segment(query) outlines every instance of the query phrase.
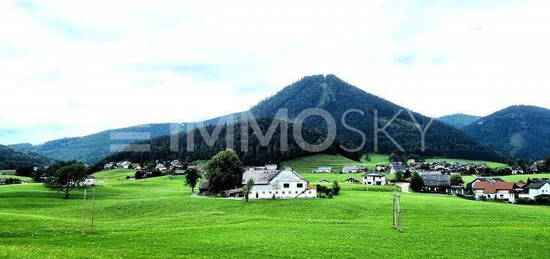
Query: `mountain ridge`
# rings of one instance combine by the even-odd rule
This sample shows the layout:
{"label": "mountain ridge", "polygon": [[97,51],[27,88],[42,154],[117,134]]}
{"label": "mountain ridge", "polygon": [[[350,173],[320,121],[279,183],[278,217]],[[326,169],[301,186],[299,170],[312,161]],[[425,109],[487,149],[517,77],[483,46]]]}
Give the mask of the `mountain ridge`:
{"label": "mountain ridge", "polygon": [[477,116],[466,114],[461,113],[457,113],[455,114],[447,115],[437,118],[439,120],[445,123],[458,129],[461,129],[470,124],[482,118],[481,116]]}
{"label": "mountain ridge", "polygon": [[550,110],[545,108],[529,105],[513,105],[482,118],[475,122],[467,126],[463,129],[467,134],[488,146],[503,153],[519,159],[543,159],[550,156],[550,130],[547,125],[550,125]]}

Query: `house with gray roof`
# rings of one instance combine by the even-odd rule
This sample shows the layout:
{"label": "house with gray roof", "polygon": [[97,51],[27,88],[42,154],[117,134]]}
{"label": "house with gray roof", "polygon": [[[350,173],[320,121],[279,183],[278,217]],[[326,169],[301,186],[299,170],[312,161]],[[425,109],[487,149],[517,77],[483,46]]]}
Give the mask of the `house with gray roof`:
{"label": "house with gray roof", "polygon": [[331,173],[332,171],[332,167],[328,166],[321,166],[311,172],[316,173]]}
{"label": "house with gray roof", "polygon": [[421,191],[428,192],[445,193],[450,187],[450,177],[438,171],[429,171],[427,172],[420,172],[418,173],[419,175],[422,179],[424,183],[423,190]]}
{"label": "house with gray roof", "polygon": [[315,198],[317,195],[316,186],[309,186],[309,182],[304,179],[296,172],[290,168],[287,168],[283,170],[248,170],[243,174],[242,183],[243,185],[252,180],[254,183],[249,195],[250,199],[261,199],[284,198]]}
{"label": "house with gray roof", "polygon": [[518,195],[519,198],[534,200],[535,200],[537,196],[542,195],[550,195],[550,180],[549,180],[545,178],[541,179],[537,179],[529,179],[529,180],[522,188],[522,190]]}
{"label": "house with gray roof", "polygon": [[364,175],[363,175],[362,179],[362,183],[365,185],[387,185],[387,181],[384,175],[375,171],[372,172]]}
{"label": "house with gray roof", "polygon": [[353,165],[351,166],[343,166],[342,169],[341,173],[351,173],[364,172],[365,168],[366,167],[361,166]]}
{"label": "house with gray roof", "polygon": [[406,169],[405,165],[401,162],[391,162],[389,168],[389,172],[390,174],[394,174],[398,172],[401,172],[403,173],[407,170]]}

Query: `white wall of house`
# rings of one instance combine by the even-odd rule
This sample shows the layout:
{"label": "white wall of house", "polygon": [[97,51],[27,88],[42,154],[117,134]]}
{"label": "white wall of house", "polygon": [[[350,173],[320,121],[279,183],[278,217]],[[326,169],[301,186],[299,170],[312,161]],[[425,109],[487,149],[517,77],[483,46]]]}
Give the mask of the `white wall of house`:
{"label": "white wall of house", "polygon": [[550,184],[548,183],[546,183],[538,189],[529,189],[528,198],[534,200],[536,196],[545,194],[550,195]]}
{"label": "white wall of house", "polygon": [[476,199],[480,199],[484,198],[488,200],[507,200],[511,202],[515,202],[515,198],[514,194],[507,190],[499,190],[498,189],[496,193],[486,193],[482,190],[476,190],[474,191],[475,197]]}
{"label": "white wall of house", "polygon": [[283,171],[273,178],[269,184],[258,184],[253,186],[250,193],[250,199],[270,199],[274,197],[277,198],[315,198],[317,195],[316,190],[308,190],[308,182],[297,177],[293,172],[289,171]]}
{"label": "white wall of house", "polygon": [[384,176],[380,177],[376,176],[368,176],[362,178],[364,186],[365,185],[387,185],[387,182],[385,177]]}

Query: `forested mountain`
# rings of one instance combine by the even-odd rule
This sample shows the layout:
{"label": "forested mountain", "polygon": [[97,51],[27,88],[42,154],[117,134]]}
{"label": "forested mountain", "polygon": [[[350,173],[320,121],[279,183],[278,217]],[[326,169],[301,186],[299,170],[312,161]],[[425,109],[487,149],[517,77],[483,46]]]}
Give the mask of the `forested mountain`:
{"label": "forested mountain", "polygon": [[[260,142],[252,127],[248,126],[245,130],[246,134],[240,135],[244,125],[240,122],[228,124],[222,127],[219,136],[210,147],[201,135],[199,127],[187,132],[183,132],[178,135],[178,152],[173,152],[170,150],[171,140],[170,136],[164,136],[155,138],[150,141],[142,142],[139,144],[150,144],[151,152],[121,152],[113,154],[105,158],[99,165],[109,161],[113,162],[117,161],[128,160],[134,162],[141,162],[154,161],[158,159],[164,160],[179,159],[185,161],[190,161],[210,159],[214,155],[219,152],[228,148],[226,135],[228,128],[231,128],[233,133],[229,135],[229,139],[233,138],[232,145],[228,147],[236,151],[243,163],[247,165],[262,165],[268,163],[276,163],[308,155],[316,154],[318,152],[309,152],[302,149],[298,143],[293,137],[293,124],[289,122],[286,131],[288,147],[287,151],[282,151],[281,133],[285,132],[278,126],[268,144],[264,146]],[[323,142],[326,136],[314,129],[303,127],[302,133],[304,141],[311,144]],[[319,153],[339,154],[355,160],[359,160],[361,154],[357,153],[349,153],[339,148],[341,142],[337,140],[325,150]],[[257,122],[264,135],[274,120],[268,119],[258,119]],[[187,149],[188,134],[193,134],[194,150]],[[242,144],[246,140],[241,136],[245,136],[248,140],[247,150],[243,149]],[[210,133],[214,133],[214,126],[209,126],[204,128]]]}
{"label": "forested mountain", "polygon": [[[275,95],[261,102],[250,110],[256,118],[273,118],[280,108],[287,108],[291,120],[304,110],[310,108],[320,108],[325,110],[333,116],[336,122],[338,137],[343,141],[357,147],[361,145],[362,138],[359,134],[346,128],[342,121],[343,115],[348,111],[354,109],[362,111],[364,115],[355,112],[349,113],[345,122],[352,127],[360,130],[366,134],[366,144],[361,152],[374,152],[375,113],[378,113],[378,129],[382,128],[393,116],[402,111],[386,130],[407,153],[425,156],[439,156],[491,160],[502,160],[503,156],[480,144],[462,132],[435,119],[426,133],[426,152],[421,152],[421,135],[408,112],[404,108],[350,85],[333,75],[319,75],[307,77],[285,88]],[[378,152],[387,153],[400,152],[398,148],[380,131],[378,137]],[[307,118],[305,125],[322,130],[327,124],[318,116]],[[412,113],[423,129],[431,119],[417,113]]]}
{"label": "forested mountain", "polygon": [[463,130],[469,135],[488,146],[507,154],[515,158],[528,159],[544,159],[550,155],[550,110],[540,107],[519,105],[506,108],[483,118],[472,124],[467,126]]}
{"label": "forested mountain", "polygon": [[445,123],[458,129],[461,129],[470,124],[480,119],[482,117],[478,116],[463,114],[452,114],[454,115],[449,115],[443,116],[437,119]]}
{"label": "forested mountain", "polygon": [[[170,135],[171,124],[167,123],[163,124],[150,124],[118,129],[109,130],[86,136],[81,137],[67,138],[50,141],[40,145],[21,144],[11,145],[9,147],[16,150],[24,152],[33,152],[43,156],[59,160],[76,160],[88,163],[94,163],[102,159],[110,153],[111,147],[115,149],[129,143],[133,143],[141,140],[148,135],[152,138],[165,135]],[[184,127],[175,127],[182,131]]]}
{"label": "forested mountain", "polygon": [[[402,147],[405,153],[429,156],[442,156],[464,158],[492,160],[503,160],[502,156],[480,144],[462,132],[439,121],[433,121],[426,134],[426,152],[421,151],[421,135],[409,114],[404,108],[350,85],[333,75],[319,75],[306,77],[282,90],[272,97],[268,98],[250,109],[251,113],[257,118],[273,119],[279,109],[284,108],[288,109],[289,120],[293,119],[301,112],[309,108],[320,108],[328,112],[336,120],[337,135],[340,140],[346,143],[348,148],[354,148],[361,145],[362,138],[358,133],[351,130],[342,123],[343,116],[347,111],[355,109],[365,113],[350,112],[346,118],[346,123],[353,128],[360,130],[366,134],[366,141],[364,146],[358,153],[373,152],[374,148],[375,112],[378,112],[378,130],[388,123],[397,112],[402,111],[386,130]],[[170,135],[170,124],[152,124],[148,127],[140,126],[114,130],[110,130],[83,137],[54,140],[41,145],[12,145],[14,149],[35,152],[48,157],[63,160],[75,159],[88,163],[94,163],[108,155],[112,145],[123,145],[141,141],[137,139],[128,139],[122,140],[112,138],[118,133],[150,133],[151,138]],[[379,130],[378,145],[378,152],[387,153],[400,152],[396,145]],[[307,118],[304,125],[322,133],[326,131],[326,124],[317,115]],[[204,126],[214,125],[218,120],[234,116],[238,119],[239,114],[231,114],[202,122]],[[412,113],[417,121],[425,127],[431,119],[416,113]],[[182,132],[201,125],[190,123],[189,128],[181,127]]]}
{"label": "forested mountain", "polygon": [[0,145],[0,170],[4,170],[15,169],[23,167],[36,166],[43,166],[51,164],[53,161],[40,155],[33,153],[25,153],[17,151],[11,149],[6,146]]}

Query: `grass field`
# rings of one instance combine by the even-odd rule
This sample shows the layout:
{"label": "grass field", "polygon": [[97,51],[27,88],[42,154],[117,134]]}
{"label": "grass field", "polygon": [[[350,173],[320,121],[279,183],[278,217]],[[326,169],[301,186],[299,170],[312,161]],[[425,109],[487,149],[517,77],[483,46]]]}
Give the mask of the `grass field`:
{"label": "grass field", "polygon": [[425,159],[426,162],[432,162],[445,161],[449,163],[461,163],[465,164],[470,163],[480,164],[483,163],[487,164],[487,166],[493,169],[499,169],[509,167],[507,164],[495,162],[479,160],[468,160],[460,159],[440,158],[432,158],[428,159]]}
{"label": "grass field", "polygon": [[[499,176],[495,176],[495,177],[501,178],[505,181],[514,182],[524,181],[525,182],[529,178],[550,178],[550,173],[543,173],[539,174],[525,174],[517,175]],[[470,182],[472,181],[477,177],[473,176],[462,176],[462,178],[465,183],[465,184]]]}
{"label": "grass field", "polygon": [[405,193],[401,195],[405,233],[399,233],[391,229],[391,192],[369,191],[358,185],[345,184],[341,195],[333,199],[266,200],[247,203],[238,200],[192,197],[181,177],[163,177],[132,181],[123,180],[131,171],[117,170],[98,174],[97,179],[105,183],[97,189],[96,232],[81,237],[82,191],[74,192],[69,200],[60,199],[61,194],[50,191],[39,184],[0,186],[0,258],[99,258],[142,257],[239,258],[292,257],[296,258],[433,257],[447,257],[510,258],[519,256],[531,258],[549,258],[550,252],[547,246],[550,242],[550,207],[513,205],[493,202],[477,202],[449,196]]}
{"label": "grass field", "polygon": [[0,170],[0,175],[13,175],[15,174],[15,170]]}
{"label": "grass field", "polygon": [[16,178],[21,180],[22,181],[30,183],[35,181],[32,178],[28,177],[21,176],[9,175],[0,175],[0,178]]}

